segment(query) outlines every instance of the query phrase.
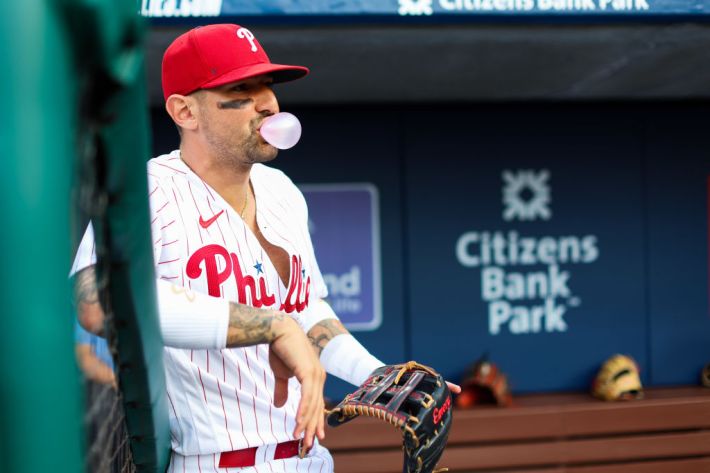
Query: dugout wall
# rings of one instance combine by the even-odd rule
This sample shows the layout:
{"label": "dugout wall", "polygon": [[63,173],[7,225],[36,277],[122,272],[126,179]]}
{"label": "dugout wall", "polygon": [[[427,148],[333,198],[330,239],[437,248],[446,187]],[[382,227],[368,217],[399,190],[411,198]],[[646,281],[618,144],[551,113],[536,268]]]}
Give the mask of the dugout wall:
{"label": "dugout wall", "polygon": [[[702,23],[533,24],[279,26],[257,25],[252,29],[275,61],[310,65],[311,77],[276,88],[282,108],[301,117],[305,133],[299,146],[280,154],[275,163],[299,184],[372,185],[378,194],[379,255],[382,323],[374,330],[358,332],[358,337],[382,359],[393,361],[412,358],[434,365],[455,380],[471,362],[487,352],[508,375],[515,392],[586,390],[599,364],[614,352],[629,353],[639,360],[645,385],[697,384],[701,367],[710,360],[710,317],[708,311],[708,185],[710,149],[705,129],[708,119],[710,29]],[[158,105],[153,111],[155,153],[170,151],[178,141],[174,128]],[[178,29],[154,26],[148,52],[154,62]],[[355,274],[331,261],[329,248],[320,259],[321,268],[342,282]],[[335,225],[356,228],[352,215],[344,213]],[[349,388],[333,382],[328,393],[337,398]],[[348,299],[364,301],[370,296],[365,285]],[[360,254],[360,247],[339,250]]]}
{"label": "dugout wall", "polygon": [[[372,183],[379,191],[383,318],[379,329],[357,333],[359,338],[384,360],[414,358],[438,367],[455,380],[469,363],[486,352],[508,373],[516,392],[585,390],[601,361],[614,352],[630,353],[641,363],[643,380],[648,385],[696,384],[700,370],[709,357],[710,321],[707,305],[707,209],[710,144],[703,130],[709,111],[705,104],[491,104],[456,106],[412,106],[378,105],[344,108],[289,108],[303,120],[304,136],[297,148],[280,154],[274,163],[299,183]],[[550,218],[505,218],[507,177],[519,183],[529,171],[550,193],[546,205]],[[169,150],[175,139],[170,125],[164,123],[155,142],[159,151]],[[348,225],[349,215],[343,214],[337,225]],[[328,273],[329,261],[320,259],[321,268]],[[154,123],[165,122],[161,114],[155,113]],[[427,117],[446,117],[445,125]]]}

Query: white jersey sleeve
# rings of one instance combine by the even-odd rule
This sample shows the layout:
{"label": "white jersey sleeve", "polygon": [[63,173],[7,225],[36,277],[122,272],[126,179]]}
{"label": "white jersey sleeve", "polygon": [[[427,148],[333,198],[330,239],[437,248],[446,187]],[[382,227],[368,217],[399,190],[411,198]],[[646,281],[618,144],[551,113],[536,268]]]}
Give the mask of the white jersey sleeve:
{"label": "white jersey sleeve", "polygon": [[[220,349],[226,347],[226,338],[229,318],[229,301],[193,292],[158,279],[157,283],[158,309],[162,336],[166,346],[182,348],[207,349],[213,348]],[[90,221],[82,238],[69,275],[70,277],[82,270],[96,263],[96,256],[93,226]]]}
{"label": "white jersey sleeve", "polygon": [[164,344],[170,347],[192,349],[221,349],[226,347],[229,319],[229,301],[192,291],[175,285],[163,280],[158,279],[156,291],[157,295],[160,326]]}
{"label": "white jersey sleeve", "polygon": [[79,271],[96,263],[96,253],[94,235],[93,226],[91,222],[89,222],[78,248],[72,267],[69,274],[70,277]]}

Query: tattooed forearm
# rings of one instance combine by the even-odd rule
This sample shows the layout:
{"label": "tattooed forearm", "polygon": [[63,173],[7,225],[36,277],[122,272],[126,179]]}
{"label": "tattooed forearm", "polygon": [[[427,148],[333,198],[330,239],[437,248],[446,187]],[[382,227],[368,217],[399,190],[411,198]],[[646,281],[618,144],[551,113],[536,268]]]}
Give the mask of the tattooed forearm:
{"label": "tattooed forearm", "polygon": [[76,273],[75,286],[75,301],[78,306],[79,303],[90,304],[95,304],[99,302],[95,268],[94,266],[90,266]]}
{"label": "tattooed forearm", "polygon": [[342,324],[338,319],[331,318],[320,321],[310,329],[307,335],[311,343],[315,349],[319,357],[325,347],[330,341],[333,338],[338,335],[348,333],[347,329]]}
{"label": "tattooed forearm", "polygon": [[236,347],[252,345],[260,343],[268,343],[272,341],[274,337],[273,323],[276,321],[283,321],[285,316],[282,312],[259,309],[241,304],[230,303],[230,308],[228,332],[227,337],[227,347]]}
{"label": "tattooed forearm", "polygon": [[92,333],[99,335],[103,335],[104,316],[102,308],[99,302],[99,294],[95,268],[94,266],[90,266],[76,273],[74,283],[74,292],[77,315],[80,325],[85,329]]}

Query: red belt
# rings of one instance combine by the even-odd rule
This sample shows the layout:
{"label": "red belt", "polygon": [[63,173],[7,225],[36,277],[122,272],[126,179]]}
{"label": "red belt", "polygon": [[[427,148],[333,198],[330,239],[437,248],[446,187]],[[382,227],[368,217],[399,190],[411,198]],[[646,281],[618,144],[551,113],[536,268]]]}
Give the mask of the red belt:
{"label": "red belt", "polygon": [[[255,466],[257,447],[253,447],[234,451],[224,452],[220,453],[219,468],[235,468]],[[275,460],[289,458],[299,455],[300,440],[293,440],[291,441],[283,442],[276,445],[273,458]]]}

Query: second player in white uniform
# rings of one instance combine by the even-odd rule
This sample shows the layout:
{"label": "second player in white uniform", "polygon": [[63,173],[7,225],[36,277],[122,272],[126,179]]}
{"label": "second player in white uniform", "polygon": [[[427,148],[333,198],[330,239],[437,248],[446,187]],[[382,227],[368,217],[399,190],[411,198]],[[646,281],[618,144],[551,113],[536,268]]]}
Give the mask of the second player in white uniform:
{"label": "second player in white uniform", "polygon": [[[219,154],[225,151],[220,127],[227,131],[230,123],[213,121],[208,115],[255,109],[257,117],[249,121],[245,138],[235,129],[234,149],[225,150],[241,158],[240,145],[258,150],[271,146],[262,141],[256,128],[263,118],[279,111],[270,84],[272,79],[290,80],[305,74],[300,67],[272,65],[250,32],[237,25],[214,25],[189,31],[176,40],[165,55],[163,70],[168,111],[182,130],[181,150],[149,160],[148,176],[155,269],[159,279],[194,292],[183,293],[187,300],[200,293],[203,300],[217,298],[291,317],[309,337],[326,370],[358,385],[380,363],[347,333],[322,298],[327,294],[308,232],[306,203],[301,193],[283,173],[252,160],[238,163],[236,175],[247,179],[233,186],[219,171],[225,164]],[[304,458],[297,456],[298,440],[305,431],[308,445],[312,443],[305,428],[298,428],[301,383],[291,377],[285,404],[274,399],[277,381],[270,358],[270,344],[254,342],[269,322],[259,315],[262,325],[239,326],[240,319],[225,315],[210,322],[196,321],[182,308],[185,318],[171,317],[173,331],[167,329],[165,304],[161,298],[161,323],[166,341],[165,367],[173,452],[169,472],[214,472],[235,471],[324,473],[333,471],[332,457],[316,442]],[[210,107],[210,102],[189,101],[182,94],[216,86],[222,99],[200,117],[197,106]],[[72,270],[79,271],[94,263],[92,227],[88,227]],[[244,346],[232,346],[228,330],[241,329]],[[218,76],[217,85],[193,76],[200,73]],[[204,158],[196,155],[195,150],[209,151]],[[284,70],[292,76],[278,76]]]}

